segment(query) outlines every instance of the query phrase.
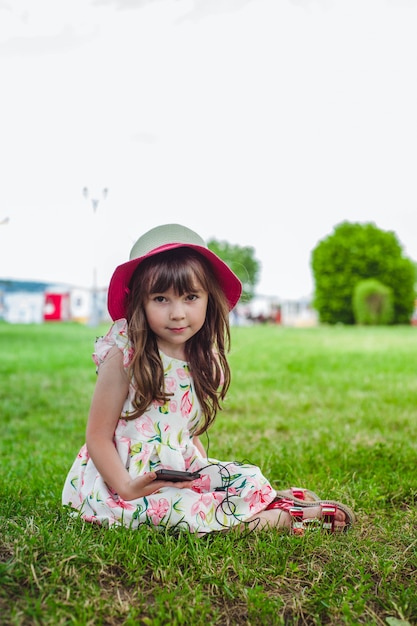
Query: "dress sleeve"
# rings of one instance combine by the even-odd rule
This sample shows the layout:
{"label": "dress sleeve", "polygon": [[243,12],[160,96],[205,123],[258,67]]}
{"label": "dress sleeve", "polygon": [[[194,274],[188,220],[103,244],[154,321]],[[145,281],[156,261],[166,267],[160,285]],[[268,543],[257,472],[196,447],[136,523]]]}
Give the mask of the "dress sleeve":
{"label": "dress sleeve", "polygon": [[106,335],[96,339],[95,346],[95,350],[92,356],[94,362],[98,368],[104,361],[112,347],[116,346],[123,352],[123,363],[124,367],[128,367],[130,363],[133,353],[133,349],[129,340],[127,330],[127,319],[119,319],[113,323]]}

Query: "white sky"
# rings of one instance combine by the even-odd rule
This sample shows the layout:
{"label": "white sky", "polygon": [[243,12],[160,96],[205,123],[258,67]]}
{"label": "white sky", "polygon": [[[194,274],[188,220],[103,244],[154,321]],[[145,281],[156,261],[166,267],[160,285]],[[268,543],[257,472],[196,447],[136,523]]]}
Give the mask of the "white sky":
{"label": "white sky", "polygon": [[[143,232],[163,222],[179,222],[194,229],[207,240],[211,238],[254,247],[262,268],[258,293],[293,299],[311,294],[313,287],[310,260],[312,249],[342,221],[374,222],[378,227],[395,232],[407,256],[417,261],[417,0],[70,0],[0,0],[0,221],[9,216],[9,223],[0,226],[0,278],[33,279],[89,286],[96,266],[99,285],[106,285],[115,266],[127,260],[131,245]],[[93,213],[91,198],[99,199],[98,211]],[[102,199],[102,188],[109,188],[107,199]],[[81,194],[87,185],[91,199]]]}

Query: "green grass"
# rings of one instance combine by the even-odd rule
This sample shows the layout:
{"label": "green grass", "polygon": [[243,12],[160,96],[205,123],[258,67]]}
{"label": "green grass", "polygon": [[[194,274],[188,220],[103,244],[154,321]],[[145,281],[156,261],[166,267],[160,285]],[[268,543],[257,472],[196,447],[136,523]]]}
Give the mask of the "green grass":
{"label": "green grass", "polygon": [[66,473],[84,440],[86,418],[95,381],[95,370],[91,356],[96,330],[71,323],[28,326],[0,324],[1,478],[0,523],[0,623],[10,625],[162,625],[177,626],[371,624],[394,626],[417,623],[417,407],[417,329],[412,327],[368,328],[343,327],[296,329],[275,326],[233,327],[231,362],[234,380],[225,406],[204,442],[212,456],[225,460],[248,460],[260,466],[276,487],[306,486],[322,495],[346,502],[358,512],[358,524],[347,534],[332,536],[313,533],[301,538],[273,530],[244,535],[214,534],[202,540],[186,534],[176,536],[142,528],[138,531],[98,528],[70,518],[59,502]]}

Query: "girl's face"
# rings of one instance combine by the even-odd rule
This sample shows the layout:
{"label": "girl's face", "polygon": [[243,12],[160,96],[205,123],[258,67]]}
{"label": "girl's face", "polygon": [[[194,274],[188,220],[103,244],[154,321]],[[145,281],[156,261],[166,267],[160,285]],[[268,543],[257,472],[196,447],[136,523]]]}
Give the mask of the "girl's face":
{"label": "girl's face", "polygon": [[202,328],[205,321],[208,301],[208,293],[196,279],[193,291],[184,293],[180,295],[172,288],[160,293],[150,293],[146,299],[144,307],[147,320],[151,329],[156,336],[159,349],[168,356],[184,360],[185,356],[184,347],[185,343]]}

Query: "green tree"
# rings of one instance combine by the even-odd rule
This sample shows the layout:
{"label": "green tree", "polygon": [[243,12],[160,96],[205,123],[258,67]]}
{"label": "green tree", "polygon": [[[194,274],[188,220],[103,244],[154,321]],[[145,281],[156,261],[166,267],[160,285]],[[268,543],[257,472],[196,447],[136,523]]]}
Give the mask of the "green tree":
{"label": "green tree", "polygon": [[260,270],[260,266],[259,262],[255,257],[255,252],[254,248],[247,246],[244,247],[213,239],[207,242],[209,249],[219,256],[223,261],[227,263],[232,270],[242,282],[242,293],[241,300],[248,303],[254,296]]}
{"label": "green tree", "polygon": [[393,231],[384,231],[378,228],[372,223],[352,223],[345,221],[335,227],[334,232],[319,242],[312,253],[311,264],[315,285],[314,306],[319,314],[320,322],[332,324],[339,323],[351,324],[355,323],[352,300],[355,289],[358,282],[364,279],[374,278],[387,287],[391,288],[393,301],[393,324],[409,324],[414,307],[415,293],[415,263],[404,256],[401,245]]}

